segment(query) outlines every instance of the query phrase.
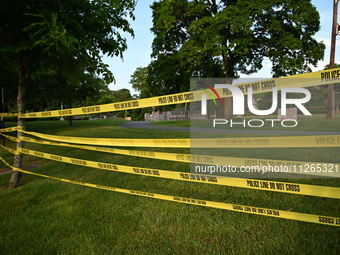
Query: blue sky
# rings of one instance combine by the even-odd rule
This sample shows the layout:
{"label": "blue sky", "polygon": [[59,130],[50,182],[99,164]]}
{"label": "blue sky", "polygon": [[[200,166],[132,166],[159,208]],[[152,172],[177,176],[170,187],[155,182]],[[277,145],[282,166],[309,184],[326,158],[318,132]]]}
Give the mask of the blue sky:
{"label": "blue sky", "polygon": [[[135,13],[136,21],[131,21],[131,25],[135,33],[135,37],[126,36],[127,40],[128,48],[124,53],[124,59],[116,58],[104,58],[104,62],[108,64],[116,79],[116,84],[110,84],[109,86],[111,90],[118,90],[124,88],[129,89],[132,94],[137,94],[129,82],[131,76],[137,67],[143,67],[148,65],[151,60],[151,45],[154,37],[150,30],[152,26],[152,13],[149,6],[152,4],[153,0],[139,0],[136,7]],[[330,50],[331,34],[333,10],[333,0],[312,0],[312,4],[316,6],[320,14],[321,22],[321,30],[316,34],[315,38],[319,41],[323,41],[326,46],[325,56],[323,61],[319,61],[318,67],[312,69],[315,71],[323,69],[326,64],[329,64],[330,56]],[[270,61],[265,61],[263,64],[264,68],[257,73],[249,77],[256,78],[271,78]],[[335,62],[340,64],[340,36],[337,36],[337,40],[336,57]],[[241,75],[241,77],[247,77],[249,76]]]}

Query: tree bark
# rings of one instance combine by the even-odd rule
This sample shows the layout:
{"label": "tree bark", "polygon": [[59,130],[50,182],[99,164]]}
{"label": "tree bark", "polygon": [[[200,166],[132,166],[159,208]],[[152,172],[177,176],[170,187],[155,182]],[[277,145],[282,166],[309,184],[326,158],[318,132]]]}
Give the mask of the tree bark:
{"label": "tree bark", "polygon": [[232,97],[228,97],[223,99],[224,118],[227,119],[232,119],[233,117],[233,99]]}
{"label": "tree bark", "polygon": [[[338,8],[338,2],[334,0],[333,7],[333,23],[332,27],[331,46],[331,51],[329,68],[332,69],[335,67],[335,56],[336,40],[337,30],[338,22],[337,24]],[[327,108],[326,119],[330,121],[333,117],[334,99],[334,84],[329,84],[328,87],[328,91]]]}
{"label": "tree bark", "polygon": [[[73,124],[73,116],[69,116],[69,126],[71,127]],[[72,108],[72,96],[70,96],[69,104],[68,108]]]}
{"label": "tree bark", "polygon": [[[228,119],[232,119],[233,117],[233,99],[232,97],[228,97],[223,99],[223,106],[224,118]],[[229,59],[227,56],[223,56],[223,60],[225,68],[226,74],[226,82],[227,84],[231,84],[234,77],[233,71],[231,70],[230,65]]]}
{"label": "tree bark", "polygon": [[[19,56],[18,61],[18,91],[17,102],[18,112],[19,114],[25,113],[25,100],[24,102],[26,86],[25,77],[25,69],[21,58]],[[17,171],[13,171],[10,181],[9,186],[11,188],[16,188],[23,185],[23,180],[22,173]],[[22,166],[23,156],[24,155],[20,154],[14,156],[14,162],[13,166],[19,168],[23,167]],[[24,127],[25,125],[24,119],[20,118],[19,115],[18,118],[18,126],[20,127]],[[18,142],[17,144],[17,148],[24,148],[24,142]],[[22,136],[23,134],[24,133],[18,131],[18,136]]]}

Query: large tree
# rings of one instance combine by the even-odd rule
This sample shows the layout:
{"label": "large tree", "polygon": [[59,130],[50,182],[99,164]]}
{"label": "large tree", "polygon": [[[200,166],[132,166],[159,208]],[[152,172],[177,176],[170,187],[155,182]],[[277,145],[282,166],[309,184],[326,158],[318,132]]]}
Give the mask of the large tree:
{"label": "large tree", "polygon": [[[25,112],[25,89],[34,89],[29,87],[31,80],[39,80],[40,75],[63,75],[69,87],[77,83],[84,72],[101,74],[108,81],[113,81],[113,76],[108,67],[102,60],[102,55],[122,57],[122,53],[127,47],[126,40],[121,36],[121,32],[127,32],[133,35],[133,31],[129,25],[128,18],[134,18],[133,13],[135,0],[120,1],[110,0],[15,0],[10,1],[0,0],[0,56],[2,60],[13,64],[18,78],[18,93],[17,102],[19,115]],[[21,173],[13,172],[9,186],[14,187],[20,186],[22,182]],[[22,155],[15,155],[14,166],[21,167]],[[24,120],[18,117],[18,126],[24,126]],[[23,147],[23,143],[18,143],[17,147]],[[50,86],[46,83],[46,89]]]}
{"label": "large tree", "polygon": [[[162,56],[171,57],[175,55],[177,59],[181,59],[181,65],[191,67],[186,69],[194,75],[195,67],[205,70],[211,69],[211,63],[222,63],[225,78],[236,78],[240,73],[251,74],[259,71],[265,58],[269,59],[272,63],[272,73],[274,77],[297,74],[310,71],[310,65],[316,66],[318,60],[323,58],[325,46],[322,42],[317,42],[313,37],[320,28],[319,13],[309,0],[260,0],[256,1],[240,0],[163,0],[154,3],[151,7],[153,11],[153,31],[155,35],[153,43],[153,55],[156,61],[163,61]],[[232,110],[231,100],[227,100],[225,114],[230,118]],[[160,70],[159,75],[165,74],[166,70]]]}
{"label": "large tree", "polygon": [[134,89],[140,93],[139,98],[145,98],[150,97],[153,95],[152,94],[149,87],[147,82],[148,76],[148,68],[146,67],[138,67],[135,71],[131,76],[130,83]]}

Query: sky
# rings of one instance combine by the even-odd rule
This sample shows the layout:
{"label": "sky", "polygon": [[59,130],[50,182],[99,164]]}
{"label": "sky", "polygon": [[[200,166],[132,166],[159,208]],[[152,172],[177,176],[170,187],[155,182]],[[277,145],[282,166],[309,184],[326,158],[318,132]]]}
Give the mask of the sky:
{"label": "sky", "polygon": [[[152,26],[152,13],[150,6],[153,2],[153,0],[138,0],[138,2],[134,13],[135,15],[135,20],[130,20],[131,27],[133,28],[135,35],[133,39],[130,35],[125,35],[127,41],[128,49],[123,54],[123,59],[117,57],[113,58],[103,57],[104,62],[108,64],[115,77],[116,82],[109,85],[110,90],[129,89],[131,94],[138,94],[138,92],[133,89],[130,83],[131,76],[138,67],[146,67],[151,61],[151,47],[154,36],[150,30]],[[321,30],[313,37],[318,41],[323,41],[326,47],[324,59],[318,62],[318,66],[315,68],[311,68],[315,71],[322,70],[325,65],[329,64],[330,58],[331,32],[332,28],[333,6],[333,0],[312,0],[312,4],[316,7],[319,12],[320,16]],[[268,78],[272,77],[271,72],[271,65],[269,60],[263,62],[263,68],[257,73],[250,76],[242,75],[240,77],[259,78]],[[340,63],[340,34],[337,38],[335,59],[335,63]]]}

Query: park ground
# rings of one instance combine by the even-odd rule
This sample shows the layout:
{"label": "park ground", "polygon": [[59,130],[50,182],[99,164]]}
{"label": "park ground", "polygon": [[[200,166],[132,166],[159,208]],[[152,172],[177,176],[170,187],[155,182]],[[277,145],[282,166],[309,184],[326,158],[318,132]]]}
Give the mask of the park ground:
{"label": "park ground", "polygon": [[[0,254],[210,254],[340,254],[339,238],[340,228],[336,227],[223,210],[171,202],[96,189],[25,174],[24,179],[25,185],[16,189],[7,189],[10,173],[0,175]],[[29,170],[38,173],[78,181],[155,193],[290,211],[339,217],[340,213],[339,201],[335,199],[272,192],[172,180],[127,174],[67,164],[28,156],[24,156],[24,165],[35,163],[41,166]],[[67,123],[58,121],[44,121],[28,122],[25,130],[57,135],[89,137],[118,138],[190,138],[190,132],[182,132],[128,128],[120,126],[126,121],[106,119],[93,121],[75,121],[70,128]],[[183,163],[88,151],[79,149],[26,143],[26,148],[49,153],[76,158],[116,164],[184,172],[188,172],[188,164]],[[224,152],[229,156],[239,156],[261,158],[330,162],[339,163],[339,148],[291,148],[289,149],[229,149]],[[315,116],[315,120],[310,122],[301,120],[300,131],[314,131],[337,132],[340,124],[340,118],[335,118],[331,123],[317,122],[319,116]],[[317,185],[340,187],[339,179],[301,178],[287,181]],[[154,150],[168,152],[189,153],[189,149],[181,148],[132,148],[142,150]],[[187,121],[178,122],[158,122],[157,125],[189,127]],[[262,134],[229,133],[228,137],[265,136]],[[13,156],[2,149],[0,155],[6,159],[9,163],[13,163]],[[6,141],[6,146],[15,148],[14,142]],[[14,127],[16,123],[7,123]]]}

